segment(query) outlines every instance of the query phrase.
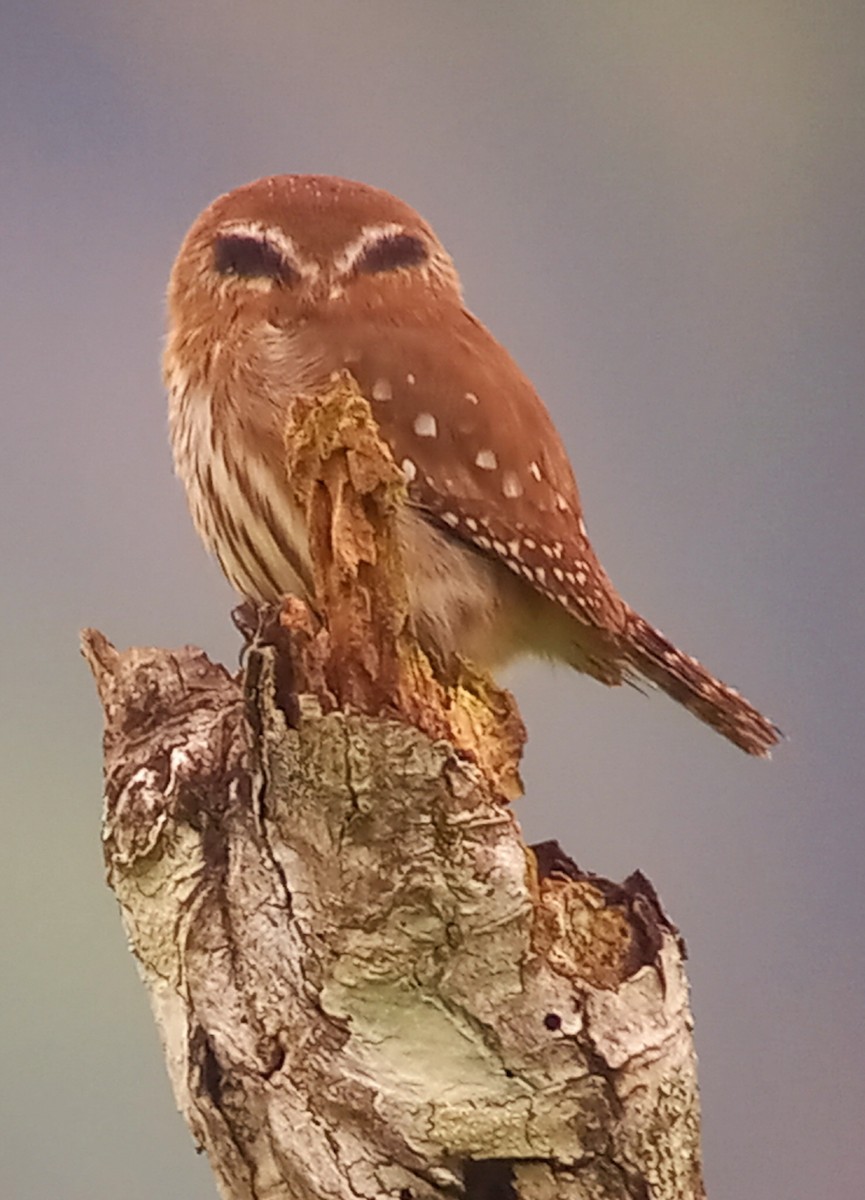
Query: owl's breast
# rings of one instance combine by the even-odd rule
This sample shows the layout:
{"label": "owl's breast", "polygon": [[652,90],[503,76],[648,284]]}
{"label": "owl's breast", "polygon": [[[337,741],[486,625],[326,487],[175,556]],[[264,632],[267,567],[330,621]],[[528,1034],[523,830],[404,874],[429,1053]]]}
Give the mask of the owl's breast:
{"label": "owl's breast", "polygon": [[275,602],[287,594],[308,595],[312,588],[305,520],[290,495],[281,444],[273,441],[270,417],[260,426],[239,409],[232,396],[216,393],[169,374],[169,427],[176,472],[184,485],[194,524],[209,550],[216,556],[230,582],[242,596],[260,602]]}

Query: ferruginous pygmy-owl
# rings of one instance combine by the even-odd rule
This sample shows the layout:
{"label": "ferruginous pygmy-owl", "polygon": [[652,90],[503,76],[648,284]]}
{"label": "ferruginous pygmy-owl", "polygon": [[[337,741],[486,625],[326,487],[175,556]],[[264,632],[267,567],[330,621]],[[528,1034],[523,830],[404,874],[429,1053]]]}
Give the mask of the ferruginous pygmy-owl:
{"label": "ferruginous pygmy-owl", "polygon": [[545,406],[509,354],[465,307],[454,263],[427,223],[410,206],[381,190],[339,178],[291,175],[266,178],[219,197],[193,224],[174,263],[168,295],[169,331],[164,359],[174,457],[196,527],[237,591],[253,601],[276,601],[286,593],[311,594],[311,572],[303,514],[291,499],[286,477],[284,431],[294,395],[323,393],[335,373],[347,369],[359,384],[406,480],[410,503],[400,520],[411,615],[417,638],[441,662],[456,654],[492,669],[523,653],[563,661],[609,685],[643,676],[750,754],[766,755],[780,734],[756,709],[665,638],[623,601],[602,568],[589,541],[572,468]]}

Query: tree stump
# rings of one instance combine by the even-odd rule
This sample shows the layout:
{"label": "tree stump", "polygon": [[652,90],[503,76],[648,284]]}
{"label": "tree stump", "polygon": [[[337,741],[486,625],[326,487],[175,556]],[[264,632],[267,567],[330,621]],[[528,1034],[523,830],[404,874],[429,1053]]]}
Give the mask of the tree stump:
{"label": "tree stump", "polygon": [[102,634],[85,630],[82,643],[105,711],[105,856],[108,874],[159,1027],[175,1098],[197,1143],[207,1152],[221,1196],[235,1200],[426,1200],[437,1197],[609,1200],[698,1200],[703,1197],[699,1144],[699,1105],[682,942],[647,880],[637,873],[619,886],[579,869],[554,843],[527,848],[508,802],[518,794],[523,727],[510,695],[466,666],[455,679],[427,660],[411,636],[400,552],[401,478],[353,381],[342,377],[328,395],[297,403],[288,476],[308,514],[317,595],[310,606],[294,598],[276,614],[249,614],[245,668],[235,677],[194,648],[115,650]]}

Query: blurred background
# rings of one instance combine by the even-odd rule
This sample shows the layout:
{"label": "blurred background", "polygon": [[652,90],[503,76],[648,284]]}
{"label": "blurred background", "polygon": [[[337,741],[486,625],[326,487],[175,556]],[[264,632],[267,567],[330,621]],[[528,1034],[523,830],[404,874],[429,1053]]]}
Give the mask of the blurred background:
{"label": "blurred background", "polygon": [[706,1173],[711,1200],[856,1196],[865,1173],[863,1026],[863,649],[865,469],[865,221],[865,11],[860,0],[619,1],[347,0],[4,0],[0,9],[0,315],[3,365],[0,446],[2,841],[3,942],[0,1194],[9,1200],[214,1197],[210,1176],[174,1110],[154,1028],[102,874],[100,710],[76,641],[80,625],[97,625],[119,645],[196,643],[233,664],[232,594],[194,535],[168,453],[159,360],[166,273],[189,222],[216,194],[266,173],[341,173],[397,192],[429,218],[460,266],[468,301],[536,381],[574,459],[596,548],[629,601],[773,716],[791,736],[770,765],[748,760],[672,704],[530,664],[509,674],[530,730],[519,816],[531,840],[556,836],[583,866],[619,879],[638,866],[651,877],[688,940],[703,1100]]}

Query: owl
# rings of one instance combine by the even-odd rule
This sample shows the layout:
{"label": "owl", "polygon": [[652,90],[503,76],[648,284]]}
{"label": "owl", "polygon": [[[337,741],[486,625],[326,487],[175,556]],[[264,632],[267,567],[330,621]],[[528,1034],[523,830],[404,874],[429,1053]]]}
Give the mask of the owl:
{"label": "owl", "polygon": [[407,204],[380,189],[334,177],[286,175],[265,178],[220,196],[194,222],[173,265],[168,294],[169,327],[164,359],[174,459],[197,530],[241,597],[271,603],[288,594],[311,598],[313,587],[305,514],[293,499],[287,475],[285,437],[294,397],[324,393],[336,373],[349,371],[367,398],[383,438],[405,477],[409,502],[398,517],[413,629],[421,645],[440,662],[461,657],[491,671],[526,653],[563,662],[609,686],[644,678],[751,755],[765,756],[780,737],[776,727],[737,693],[670,642],[621,598],[601,565],[588,536],[573,470],[547,409],[510,354],[466,307],[454,262],[428,224]]}

